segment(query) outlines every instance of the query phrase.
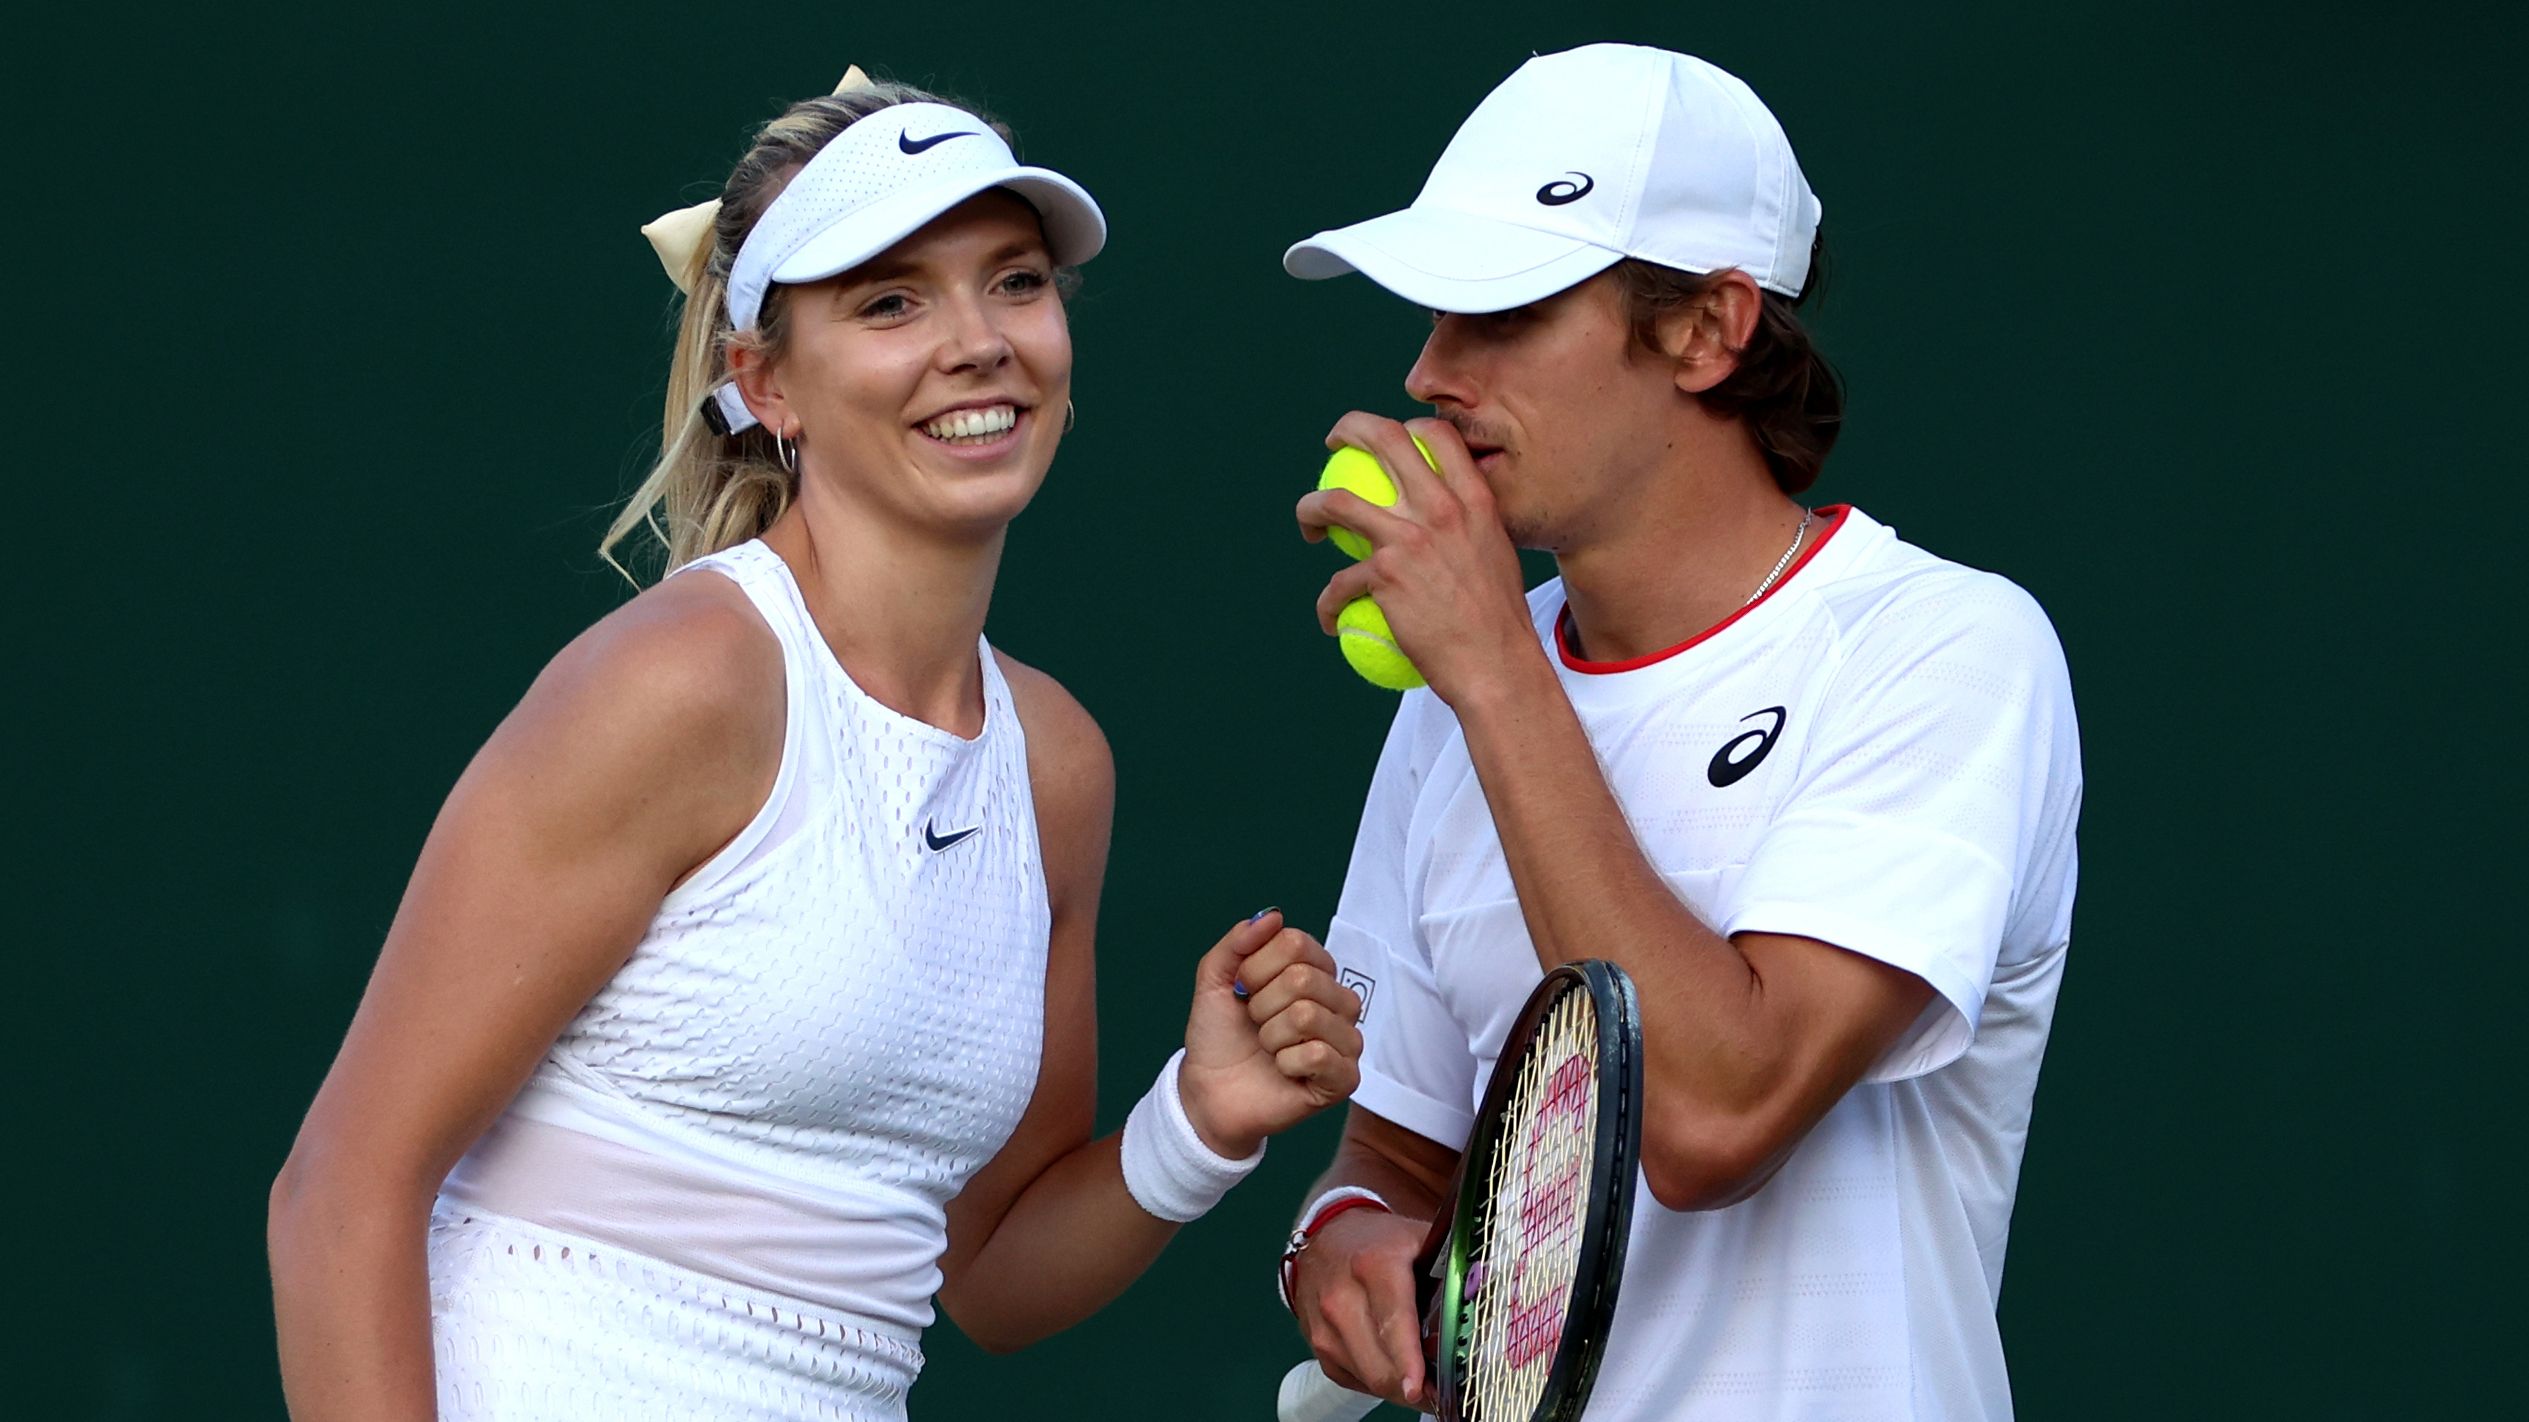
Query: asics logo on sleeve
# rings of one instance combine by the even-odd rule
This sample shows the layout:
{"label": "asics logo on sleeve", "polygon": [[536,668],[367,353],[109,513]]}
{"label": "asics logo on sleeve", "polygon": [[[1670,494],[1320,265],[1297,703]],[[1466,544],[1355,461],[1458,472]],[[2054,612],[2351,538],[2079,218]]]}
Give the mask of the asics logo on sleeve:
{"label": "asics logo on sleeve", "polygon": [[1717,751],[1708,766],[1708,779],[1715,788],[1726,788],[1751,774],[1770,753],[1787,719],[1786,707],[1777,706],[1763,709],[1739,719],[1744,722],[1770,716],[1773,722],[1767,727],[1745,732],[1726,743]]}
{"label": "asics logo on sleeve", "polygon": [[[1595,181],[1586,173],[1571,171],[1566,179],[1558,179],[1543,186],[1535,193],[1536,201],[1549,206],[1559,206],[1575,202],[1593,190]],[[1576,185],[1567,178],[1576,178],[1580,181]]]}
{"label": "asics logo on sleeve", "polygon": [[924,838],[927,848],[933,852],[944,851],[978,832],[982,827],[980,823],[975,826],[952,832],[944,836],[936,832],[935,821],[925,821]]}
{"label": "asics logo on sleeve", "polygon": [[901,152],[908,155],[916,155],[956,137],[977,136],[973,131],[952,131],[917,140],[907,132],[899,132],[898,143]]}

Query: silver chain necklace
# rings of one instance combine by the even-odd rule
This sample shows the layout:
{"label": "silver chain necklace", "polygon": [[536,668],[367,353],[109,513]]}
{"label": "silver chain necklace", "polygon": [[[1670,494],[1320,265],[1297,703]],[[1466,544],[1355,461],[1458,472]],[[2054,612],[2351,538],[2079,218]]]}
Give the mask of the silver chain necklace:
{"label": "silver chain necklace", "polygon": [[1812,509],[1804,508],[1802,518],[1795,531],[1794,538],[1778,562],[1743,604],[1743,608],[1752,605],[1766,594],[1788,568],[1799,549],[1814,516]]}

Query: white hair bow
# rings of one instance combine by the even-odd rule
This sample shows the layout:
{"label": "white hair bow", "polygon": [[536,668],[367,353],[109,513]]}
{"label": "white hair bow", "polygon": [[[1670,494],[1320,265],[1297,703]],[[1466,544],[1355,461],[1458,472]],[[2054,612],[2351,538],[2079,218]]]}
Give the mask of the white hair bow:
{"label": "white hair bow", "polygon": [[[639,229],[651,245],[678,291],[690,296],[698,257],[710,240],[721,204],[717,197],[697,204],[665,213]],[[832,92],[837,95],[870,85],[871,81],[860,67],[852,64]]]}

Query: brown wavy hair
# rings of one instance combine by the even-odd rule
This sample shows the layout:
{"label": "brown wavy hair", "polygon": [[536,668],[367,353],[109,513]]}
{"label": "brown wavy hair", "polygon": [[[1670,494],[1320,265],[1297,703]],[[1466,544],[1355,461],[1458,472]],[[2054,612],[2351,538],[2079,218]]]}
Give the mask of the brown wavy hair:
{"label": "brown wavy hair", "polygon": [[[1731,375],[1697,397],[1715,415],[1743,420],[1756,440],[1778,485],[1788,494],[1801,494],[1815,483],[1844,423],[1845,393],[1841,377],[1816,346],[1798,311],[1819,294],[1826,274],[1822,233],[1813,249],[1809,278],[1798,298],[1762,290],[1759,318],[1746,344],[1734,351],[1739,363]],[[1697,303],[1721,281],[1721,273],[1696,274],[1628,258],[1613,268],[1633,342],[1645,351],[1660,352],[1659,325],[1663,317]]]}

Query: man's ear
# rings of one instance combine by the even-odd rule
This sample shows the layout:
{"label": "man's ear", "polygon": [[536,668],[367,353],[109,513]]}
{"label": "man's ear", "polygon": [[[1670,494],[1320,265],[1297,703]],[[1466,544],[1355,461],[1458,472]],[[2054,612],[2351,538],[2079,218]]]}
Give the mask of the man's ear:
{"label": "man's ear", "polygon": [[787,435],[792,427],[787,399],[783,393],[778,368],[761,346],[751,339],[735,339],[730,342],[727,355],[733,380],[746,404],[766,430]]}
{"label": "man's ear", "polygon": [[1734,373],[1761,314],[1762,295],[1752,278],[1737,270],[1723,271],[1701,297],[1661,316],[1656,324],[1660,347],[1676,364],[1675,382],[1680,390],[1693,395],[1714,388]]}

